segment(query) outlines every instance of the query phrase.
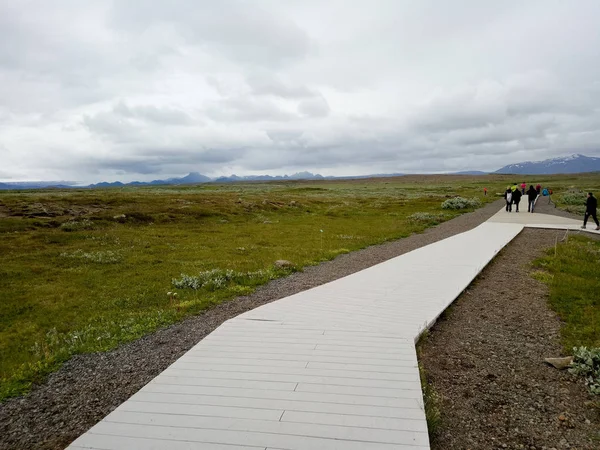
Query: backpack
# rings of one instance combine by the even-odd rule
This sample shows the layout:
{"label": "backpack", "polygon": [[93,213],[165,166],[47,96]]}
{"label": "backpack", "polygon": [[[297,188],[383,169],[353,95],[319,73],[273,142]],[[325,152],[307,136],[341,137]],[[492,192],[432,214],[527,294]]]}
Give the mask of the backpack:
{"label": "backpack", "polygon": [[507,202],[511,202],[512,200],[512,193],[507,193],[506,200]]}
{"label": "backpack", "polygon": [[549,194],[547,189],[545,187],[542,192],[543,197],[544,196],[548,196],[548,194]]}

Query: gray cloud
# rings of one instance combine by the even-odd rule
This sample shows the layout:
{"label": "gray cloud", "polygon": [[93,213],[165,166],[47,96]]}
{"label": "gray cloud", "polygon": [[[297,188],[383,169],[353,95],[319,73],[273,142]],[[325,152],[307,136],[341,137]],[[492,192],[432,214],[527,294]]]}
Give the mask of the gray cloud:
{"label": "gray cloud", "polygon": [[32,2],[0,2],[0,144],[0,179],[37,178],[100,180],[167,177],[195,170],[214,175],[268,171],[274,173],[310,170],[334,174],[481,169],[490,171],[505,164],[578,152],[594,156],[600,155],[600,38],[597,30],[600,2],[583,0],[573,5],[535,0],[523,4],[514,0],[493,3],[470,0],[457,3],[378,1],[376,8],[360,2],[303,0],[210,1],[174,0],[168,3],[149,0],[142,6],[124,1],[33,0]]}
{"label": "gray cloud", "polygon": [[284,98],[299,99],[309,98],[317,95],[315,92],[304,85],[284,82],[270,74],[261,73],[261,74],[254,73],[245,80],[252,90],[253,95],[271,95]]}
{"label": "gray cloud", "polygon": [[329,105],[325,99],[321,96],[310,99],[304,100],[298,104],[298,111],[303,115],[309,117],[326,117],[330,113],[330,109]]}
{"label": "gray cloud", "polygon": [[257,4],[234,0],[222,0],[217,2],[186,0],[173,0],[167,3],[155,1],[141,7],[131,2],[117,2],[111,14],[111,24],[117,29],[129,32],[138,33],[150,27],[168,24],[177,28],[191,44],[200,46],[212,45],[225,55],[237,61],[253,63],[262,66],[281,65],[293,60],[303,58],[307,55],[310,45],[308,35],[291,20],[262,8]]}
{"label": "gray cloud", "polygon": [[83,118],[83,124],[93,133],[108,137],[110,139],[115,143],[121,143],[134,142],[137,128],[134,124],[110,112],[103,112],[91,116],[85,115]]}
{"label": "gray cloud", "polygon": [[221,100],[207,107],[206,112],[207,116],[216,121],[236,122],[257,121],[288,121],[294,118],[294,114],[285,110],[274,102],[269,100],[249,97],[241,97],[237,98],[230,98]]}
{"label": "gray cloud", "polygon": [[99,112],[92,115],[84,115],[82,121],[85,127],[93,133],[107,138],[115,143],[137,143],[141,141],[154,139],[153,134],[153,127],[158,126],[163,128],[177,126],[201,126],[202,122],[191,118],[188,114],[178,109],[167,107],[158,107],[151,105],[128,106],[125,102],[119,101],[111,110]]}
{"label": "gray cloud", "polygon": [[288,143],[297,142],[301,139],[303,135],[303,131],[299,130],[288,130],[282,129],[284,130],[274,130],[266,131],[267,135],[273,142],[280,143]]}
{"label": "gray cloud", "polygon": [[158,107],[151,105],[143,105],[130,107],[121,101],[113,109],[114,112],[124,117],[143,120],[156,123],[170,125],[188,125],[194,122],[188,114],[178,109],[165,107]]}
{"label": "gray cloud", "polygon": [[181,173],[203,169],[208,170],[213,170],[223,164],[230,164],[241,158],[247,150],[240,148],[203,148],[199,145],[196,149],[166,146],[168,147],[142,148],[132,156],[123,156],[116,152],[109,155],[88,157],[83,160],[75,160],[70,165],[75,168],[93,167],[96,173],[116,172],[125,175],[152,175],[156,178],[160,177],[165,173]]}

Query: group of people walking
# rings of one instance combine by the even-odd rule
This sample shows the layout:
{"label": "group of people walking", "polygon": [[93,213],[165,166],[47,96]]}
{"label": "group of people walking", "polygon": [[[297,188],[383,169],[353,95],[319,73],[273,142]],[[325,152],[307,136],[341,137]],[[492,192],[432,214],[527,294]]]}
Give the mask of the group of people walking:
{"label": "group of people walking", "polygon": [[[553,192],[550,189],[546,188],[542,191],[541,185],[537,184],[535,188],[532,184],[526,192],[526,186],[525,182],[520,185],[516,183],[511,186],[508,186],[504,194],[504,198],[506,201],[506,212],[512,212],[513,204],[515,207],[515,212],[519,212],[519,205],[522,197],[527,195],[528,207],[528,212],[533,213],[536,200],[539,195],[549,195]],[[596,224],[595,230],[600,230],[600,223],[597,217],[597,201],[592,192],[588,192],[586,202],[586,209],[582,229],[586,229],[587,221],[591,216]]]}
{"label": "group of people walking", "polygon": [[541,185],[538,184],[534,189],[534,185],[530,185],[529,190],[525,191],[527,184],[523,182],[520,186],[516,183],[511,186],[508,186],[504,194],[504,197],[506,201],[506,212],[512,212],[512,206],[515,205],[515,212],[519,212],[519,205],[522,197],[527,195],[528,205],[528,212],[533,213],[536,199],[539,194],[540,196],[541,189]]}

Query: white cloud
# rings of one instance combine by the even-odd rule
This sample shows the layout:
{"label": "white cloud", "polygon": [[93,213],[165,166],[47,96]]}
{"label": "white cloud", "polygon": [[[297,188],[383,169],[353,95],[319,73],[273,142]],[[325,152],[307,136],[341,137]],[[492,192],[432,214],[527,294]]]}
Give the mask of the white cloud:
{"label": "white cloud", "polygon": [[114,7],[110,14],[110,23],[114,29],[137,35],[148,28],[158,27],[167,24],[177,28],[187,41],[193,45],[211,47],[234,61],[268,67],[284,65],[296,59],[305,57],[309,50],[310,44],[307,34],[292,20],[284,15],[277,15],[255,3],[250,3],[238,0],[221,0],[217,2],[186,0],[172,0],[168,2],[155,1],[146,3],[143,7],[135,3],[123,1],[115,2]]}
{"label": "white cloud", "polygon": [[600,2],[581,0],[573,5],[533,0],[524,4],[515,0],[494,3],[471,0],[456,2],[379,0],[375,6],[362,2],[299,0],[214,1],[174,0],[168,3],[150,0],[141,5],[123,1],[0,2],[0,30],[0,179],[79,179],[83,181],[152,179],[198,171],[211,175],[258,172],[278,173],[308,170],[334,174],[482,169],[493,170],[509,162],[539,159],[575,152],[598,156],[600,151],[600,36],[597,31]]}
{"label": "white cloud", "polygon": [[271,122],[288,121],[294,119],[295,115],[293,112],[286,110],[286,105],[267,99],[260,99],[248,96],[242,97],[233,97],[220,100],[208,105],[205,111],[208,117],[218,122],[243,122],[264,121]]}
{"label": "white cloud", "polygon": [[311,99],[304,100],[298,104],[298,110],[299,112],[306,117],[324,117],[330,114],[330,108],[327,102],[323,96],[319,96]]}

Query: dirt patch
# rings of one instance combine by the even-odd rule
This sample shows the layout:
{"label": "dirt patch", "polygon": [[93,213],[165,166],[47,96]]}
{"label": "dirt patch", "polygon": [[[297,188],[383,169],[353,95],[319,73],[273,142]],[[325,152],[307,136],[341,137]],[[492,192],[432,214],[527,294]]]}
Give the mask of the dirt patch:
{"label": "dirt patch", "polygon": [[107,209],[109,207],[96,205],[92,206],[68,205],[67,206],[55,203],[47,203],[36,202],[9,208],[0,204],[0,217],[4,218],[9,217],[19,218],[23,217],[32,218],[43,218],[68,217],[77,217],[91,215]]}
{"label": "dirt patch", "polygon": [[432,444],[433,450],[466,449],[600,449],[600,411],[583,383],[565,371],[560,371],[545,364],[544,358],[562,355],[559,339],[560,320],[547,306],[548,287],[531,277],[530,261],[541,255],[544,249],[554,246],[556,237],[562,238],[565,231],[526,229],[500,253],[434,326],[420,349],[420,361],[426,371],[428,380],[440,397],[441,423],[438,435]]}
{"label": "dirt patch", "polygon": [[77,217],[89,215],[97,213],[108,208],[104,207],[92,207],[88,206],[72,205],[67,208],[57,204],[49,203],[45,204],[39,203],[34,203],[25,207],[24,215],[28,217],[53,217],[64,216]]}

